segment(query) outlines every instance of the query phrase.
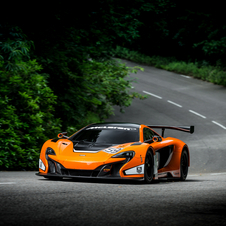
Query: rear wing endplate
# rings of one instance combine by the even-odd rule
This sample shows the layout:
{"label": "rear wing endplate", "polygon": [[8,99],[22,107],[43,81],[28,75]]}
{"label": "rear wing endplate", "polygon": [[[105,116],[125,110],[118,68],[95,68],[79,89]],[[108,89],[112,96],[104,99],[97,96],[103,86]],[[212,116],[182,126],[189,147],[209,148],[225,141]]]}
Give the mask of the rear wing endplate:
{"label": "rear wing endplate", "polygon": [[194,126],[170,126],[154,125],[150,125],[147,127],[154,128],[158,128],[162,129],[162,136],[163,138],[165,129],[170,129],[177,130],[185,132],[192,133],[190,134],[194,133]]}

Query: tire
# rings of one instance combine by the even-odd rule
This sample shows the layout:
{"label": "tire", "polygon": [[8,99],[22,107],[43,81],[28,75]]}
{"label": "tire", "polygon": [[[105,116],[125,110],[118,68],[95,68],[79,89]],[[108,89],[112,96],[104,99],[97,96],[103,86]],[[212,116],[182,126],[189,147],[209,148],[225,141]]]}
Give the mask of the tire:
{"label": "tire", "polygon": [[146,154],[144,168],[144,182],[148,184],[149,184],[153,181],[154,167],[154,160],[152,151],[149,149]]}
{"label": "tire", "polygon": [[180,176],[181,174],[180,178],[180,182],[181,181],[187,180],[186,179],[188,172],[188,154],[186,150],[183,150],[181,155],[180,168]]}

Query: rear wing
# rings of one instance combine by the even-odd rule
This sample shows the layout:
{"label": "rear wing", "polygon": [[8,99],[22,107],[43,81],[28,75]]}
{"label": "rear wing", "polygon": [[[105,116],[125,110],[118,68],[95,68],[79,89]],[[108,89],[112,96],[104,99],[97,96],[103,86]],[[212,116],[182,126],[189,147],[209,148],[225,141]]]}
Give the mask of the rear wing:
{"label": "rear wing", "polygon": [[165,129],[170,129],[177,130],[185,132],[192,133],[190,134],[194,133],[194,126],[170,126],[154,125],[150,125],[147,127],[154,128],[158,128],[162,129],[162,137],[164,137],[164,133]]}

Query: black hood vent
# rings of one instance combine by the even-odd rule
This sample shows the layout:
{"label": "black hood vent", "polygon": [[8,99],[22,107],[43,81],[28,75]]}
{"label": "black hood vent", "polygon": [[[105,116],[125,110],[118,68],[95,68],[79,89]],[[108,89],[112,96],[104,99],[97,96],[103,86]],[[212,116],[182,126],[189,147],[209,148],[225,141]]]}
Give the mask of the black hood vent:
{"label": "black hood vent", "polygon": [[112,144],[100,143],[95,143],[83,141],[79,141],[77,142],[73,142],[74,144],[74,152],[91,152],[95,153],[112,146]]}

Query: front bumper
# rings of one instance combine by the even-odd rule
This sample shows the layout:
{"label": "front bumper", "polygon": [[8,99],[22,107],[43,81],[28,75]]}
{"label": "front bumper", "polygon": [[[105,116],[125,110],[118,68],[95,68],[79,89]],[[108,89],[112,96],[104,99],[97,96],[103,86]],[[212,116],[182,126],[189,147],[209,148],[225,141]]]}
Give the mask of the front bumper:
{"label": "front bumper", "polygon": [[62,177],[69,178],[105,178],[126,179],[137,179],[142,179],[143,175],[142,174],[138,175],[128,176],[125,172],[121,172],[120,176],[120,171],[122,167],[126,164],[128,160],[124,160],[116,162],[113,162],[101,165],[96,168],[91,170],[89,169],[72,169],[66,168],[61,164],[59,162],[55,161],[52,159],[48,158],[47,163],[48,161],[48,165],[47,172],[42,172],[42,170],[39,170],[41,171],[35,175],[40,176],[42,176],[50,178],[50,177],[55,178],[53,177],[64,178]]}

